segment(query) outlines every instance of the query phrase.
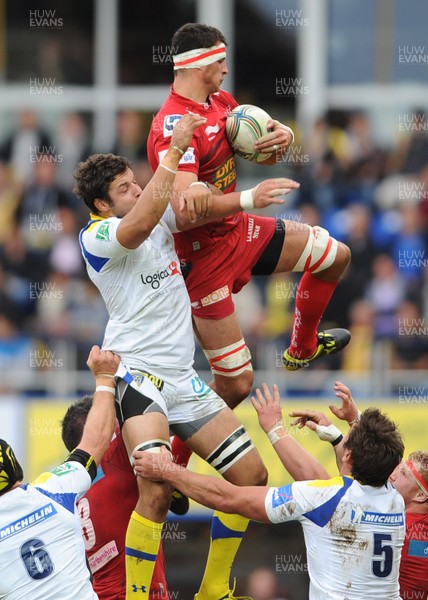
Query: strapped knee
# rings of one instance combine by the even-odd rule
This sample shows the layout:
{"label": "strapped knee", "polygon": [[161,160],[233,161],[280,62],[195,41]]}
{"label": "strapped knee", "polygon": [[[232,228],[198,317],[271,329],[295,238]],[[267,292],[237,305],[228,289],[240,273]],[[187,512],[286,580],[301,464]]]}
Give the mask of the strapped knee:
{"label": "strapped knee", "polygon": [[254,448],[253,444],[248,434],[242,425],[233,432],[215,449],[214,449],[205,460],[221,474],[225,472],[233,465]]}
{"label": "strapped knee", "polygon": [[169,441],[157,438],[143,442],[137,445],[133,450],[129,458],[130,462],[133,467],[135,460],[133,456],[136,451],[147,451],[153,453],[160,453],[162,446],[166,447],[171,453],[172,448]]}
{"label": "strapped knee", "polygon": [[305,247],[299,259],[293,269],[293,271],[298,272],[307,271],[312,273],[316,273],[324,270],[330,267],[334,262],[337,254],[338,242],[330,236],[327,230],[319,226],[309,227],[309,236]]}
{"label": "strapped knee", "polygon": [[245,343],[243,338],[237,342],[223,348],[215,350],[203,350],[210,364],[211,370],[213,374],[221,375],[227,377],[235,377],[247,370],[252,371],[253,369],[251,363],[251,354]]}

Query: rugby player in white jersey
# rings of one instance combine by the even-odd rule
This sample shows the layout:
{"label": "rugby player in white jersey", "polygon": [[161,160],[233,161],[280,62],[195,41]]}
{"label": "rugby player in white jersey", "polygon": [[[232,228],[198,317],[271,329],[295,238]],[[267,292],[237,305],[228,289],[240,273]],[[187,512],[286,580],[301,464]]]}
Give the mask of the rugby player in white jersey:
{"label": "rugby player in white jersey", "polygon": [[114,376],[119,366],[119,358],[111,352],[104,352],[94,345],[88,359],[88,365],[95,376],[96,388],[93,404],[88,416],[80,443],[64,462],[50,472],[41,474],[32,484],[23,484],[23,471],[10,445],[4,440],[0,439],[0,598],[7,600],[95,600],[99,597],[93,591],[85,558],[85,552],[80,523],[75,503],[79,496],[88,490],[97,473],[97,466],[109,446],[115,424],[115,381]]}
{"label": "rugby player in white jersey", "polygon": [[[170,448],[170,429],[226,478],[238,485],[263,485],[268,474],[245,429],[219,396],[201,380],[193,369],[194,343],[189,299],[174,246],[172,232],[194,226],[186,211],[181,218],[174,215],[171,208],[165,212],[174,192],[174,180],[179,161],[184,159],[195,128],[206,123],[206,119],[194,114],[182,116],[174,128],[170,146],[148,185],[141,190],[126,158],[110,155],[92,155],[75,170],[76,187],[75,191],[91,210],[91,220],[80,234],[80,241],[89,276],[100,291],[110,315],[102,348],[116,351],[141,387],[148,378],[156,384],[158,393],[137,392],[125,382],[118,385],[118,415],[129,456],[138,448],[159,452],[162,447]],[[160,542],[163,523],[171,501],[171,485],[138,478],[140,496],[127,530],[126,547],[127,599],[137,592],[140,599],[148,598],[153,569]],[[200,600],[216,600],[233,598],[229,583],[231,565],[248,524],[248,519],[239,516],[216,513],[205,579],[196,597]],[[198,220],[197,225],[240,210],[240,192],[229,195],[226,206],[220,195],[212,196],[209,186],[200,182],[200,201],[212,202],[209,217]],[[251,192],[257,207],[283,202],[275,197],[299,186],[295,182],[280,178],[263,182]]]}
{"label": "rugby player in white jersey", "polygon": [[[398,465],[389,478],[390,482],[403,498],[406,510],[406,534],[401,556],[399,583],[402,600],[409,600],[413,599],[428,600],[428,453],[420,450],[411,453],[407,460]],[[336,455],[336,459],[339,465],[343,452],[342,436],[339,431],[330,421],[323,412],[309,409],[305,409],[289,413],[296,418],[294,424],[307,427],[316,432],[321,440],[332,442]],[[359,418],[361,414],[352,396],[350,389],[340,381],[336,381],[334,386],[335,394],[343,401],[341,406],[330,405],[330,409],[336,417],[347,422],[351,427]]]}
{"label": "rugby player in white jersey", "polygon": [[[256,521],[278,523],[297,519],[302,523],[307,551],[308,569],[310,580],[309,600],[399,600],[399,565],[405,530],[404,500],[387,480],[402,459],[404,448],[402,439],[394,424],[376,408],[365,410],[343,441],[344,450],[339,467],[340,477],[295,482],[278,488],[258,487],[238,487],[217,478],[196,474],[173,463],[168,452],[156,456],[136,451],[134,467],[137,473],[144,477],[154,477],[185,490],[189,497],[209,507],[226,512],[235,512]],[[252,402],[258,413],[260,424],[267,434],[279,457],[294,478],[298,478],[304,469],[305,452],[284,427],[280,411],[273,415],[265,406],[273,403],[280,407],[278,388],[274,386],[273,397],[265,384],[262,391],[257,390]],[[323,469],[319,464],[319,476],[324,478]]]}

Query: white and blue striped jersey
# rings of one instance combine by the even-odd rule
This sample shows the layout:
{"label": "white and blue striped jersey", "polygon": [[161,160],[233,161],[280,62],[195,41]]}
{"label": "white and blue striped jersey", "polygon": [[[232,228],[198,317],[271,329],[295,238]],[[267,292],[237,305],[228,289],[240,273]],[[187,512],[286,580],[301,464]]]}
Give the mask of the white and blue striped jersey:
{"label": "white and blue striped jersey", "polygon": [[91,484],[91,477],[83,465],[73,461],[69,461],[60,465],[51,472],[42,474],[34,483],[19,486],[0,497],[0,563],[1,567],[0,588],[0,600],[97,600],[98,596],[94,593],[90,580],[90,574],[86,564],[84,543],[81,532],[81,527],[75,503],[77,498],[88,490]]}
{"label": "white and blue striped jersey", "polygon": [[398,579],[400,561],[405,532],[404,500],[389,483],[381,488],[362,485],[350,477],[337,477],[330,480],[320,480],[296,482],[279,488],[271,488],[266,496],[265,505],[268,517],[274,523],[298,519],[302,523],[307,551],[308,572],[310,579],[310,600],[396,600],[400,599]]}
{"label": "white and blue striped jersey", "polygon": [[117,352],[128,367],[147,370],[159,368],[188,370],[192,365],[194,358],[194,342],[191,318],[190,302],[175,249],[171,230],[174,226],[175,218],[171,209],[166,211],[164,218],[153,230],[148,238],[138,247],[132,250],[124,248],[117,239],[116,232],[121,220],[115,216],[104,220],[92,214],[90,223],[80,232],[80,242],[89,277],[99,290],[105,302],[109,316],[102,348]]}

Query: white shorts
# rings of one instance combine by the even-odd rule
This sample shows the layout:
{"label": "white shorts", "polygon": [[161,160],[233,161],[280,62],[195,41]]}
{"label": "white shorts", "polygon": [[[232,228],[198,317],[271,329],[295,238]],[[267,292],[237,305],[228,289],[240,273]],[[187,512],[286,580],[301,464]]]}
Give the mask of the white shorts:
{"label": "white shorts", "polygon": [[227,406],[225,402],[201,379],[193,368],[187,369],[182,371],[173,369],[134,368],[128,367],[138,386],[144,378],[149,378],[154,384],[162,396],[166,404],[168,421],[172,431],[185,441],[199,430],[202,426]]}

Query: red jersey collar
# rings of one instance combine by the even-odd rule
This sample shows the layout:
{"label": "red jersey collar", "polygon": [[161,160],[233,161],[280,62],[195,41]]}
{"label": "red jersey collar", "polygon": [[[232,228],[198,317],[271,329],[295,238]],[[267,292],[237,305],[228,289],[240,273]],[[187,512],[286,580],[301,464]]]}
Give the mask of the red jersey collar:
{"label": "red jersey collar", "polygon": [[191,99],[185,97],[175,92],[173,88],[173,84],[171,84],[170,90],[172,98],[177,102],[185,106],[188,110],[196,112],[203,110],[208,110],[211,106],[211,98],[213,94],[209,95],[206,102],[202,104]]}

